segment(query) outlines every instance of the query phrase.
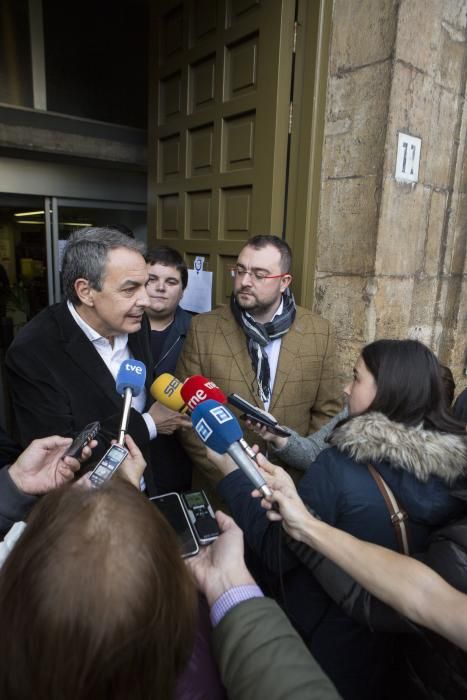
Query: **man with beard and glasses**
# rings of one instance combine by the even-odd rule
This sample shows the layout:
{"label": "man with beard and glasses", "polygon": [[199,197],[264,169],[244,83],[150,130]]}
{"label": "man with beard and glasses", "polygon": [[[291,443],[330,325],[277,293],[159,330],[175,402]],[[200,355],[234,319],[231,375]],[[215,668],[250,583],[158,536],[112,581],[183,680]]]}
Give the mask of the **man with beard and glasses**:
{"label": "man with beard and glasses", "polygon": [[[272,413],[279,423],[287,425],[304,436],[317,430],[341,409],[334,365],[334,341],[329,322],[306,309],[296,306],[291,289],[291,250],[287,243],[274,235],[258,235],[248,240],[240,252],[234,271],[234,287],[229,306],[221,307],[193,319],[177,368],[177,376],[182,380],[194,374],[201,374],[212,380],[227,394],[234,392],[260,408]],[[205,447],[195,435],[187,432],[183,437],[184,444],[198,469],[211,484],[216,482],[219,478],[205,456]],[[262,442],[254,434],[246,431],[246,440],[251,443]],[[299,473],[290,468],[290,473],[297,478]]]}

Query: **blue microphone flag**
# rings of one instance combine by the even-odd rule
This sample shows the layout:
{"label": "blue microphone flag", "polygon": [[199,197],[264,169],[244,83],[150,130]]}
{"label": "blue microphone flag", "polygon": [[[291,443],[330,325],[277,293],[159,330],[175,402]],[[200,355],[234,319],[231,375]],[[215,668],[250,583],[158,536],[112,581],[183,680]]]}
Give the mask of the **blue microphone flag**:
{"label": "blue microphone flag", "polygon": [[224,405],[215,400],[209,399],[198,405],[192,412],[192,424],[199,438],[209,447],[219,454],[224,454],[232,444],[241,439],[243,435],[239,422],[230,410]]}
{"label": "blue microphone flag", "polygon": [[123,394],[128,387],[131,391],[133,396],[138,396],[145,386],[146,372],[146,368],[143,362],[130,358],[123,361],[119,369],[116,380],[116,389],[119,394]]}

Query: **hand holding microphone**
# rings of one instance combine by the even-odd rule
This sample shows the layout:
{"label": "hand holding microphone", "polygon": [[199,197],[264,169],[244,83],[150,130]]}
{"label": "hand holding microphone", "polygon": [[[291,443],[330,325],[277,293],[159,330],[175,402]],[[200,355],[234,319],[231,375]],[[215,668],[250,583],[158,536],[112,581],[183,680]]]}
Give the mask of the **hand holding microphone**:
{"label": "hand holding microphone", "polygon": [[[207,400],[214,400],[222,404],[226,404],[228,399],[222,390],[211,380],[201,375],[194,375],[187,379],[181,387],[180,393],[190,412],[199,405]],[[256,454],[244,439],[242,435],[239,439],[239,443],[243,449],[252,460],[256,460]]]}
{"label": "hand holding microphone", "polygon": [[219,454],[229,454],[235,463],[245,474],[254,486],[265,496],[270,497],[272,493],[264,478],[258,470],[254,462],[245,452],[240,442],[243,437],[241,428],[237,420],[228,408],[217,401],[209,399],[199,404],[193,411],[192,416],[193,427],[204,444]]}
{"label": "hand holding microphone", "polygon": [[150,393],[156,401],[150,408],[149,412],[155,422],[158,434],[164,434],[169,435],[181,428],[191,428],[191,422],[188,416],[184,414],[186,407],[180,391],[182,384],[172,375],[168,373],[163,373],[153,383],[150,388]]}

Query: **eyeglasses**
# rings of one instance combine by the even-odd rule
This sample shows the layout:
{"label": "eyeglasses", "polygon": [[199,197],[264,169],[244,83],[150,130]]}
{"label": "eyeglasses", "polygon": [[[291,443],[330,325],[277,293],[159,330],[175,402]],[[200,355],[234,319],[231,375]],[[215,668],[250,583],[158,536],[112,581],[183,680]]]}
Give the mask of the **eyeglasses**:
{"label": "eyeglasses", "polygon": [[286,276],[290,276],[290,273],[284,273],[273,275],[268,275],[266,271],[251,269],[247,269],[240,265],[233,266],[232,272],[234,276],[241,278],[248,274],[256,281],[260,282],[267,279],[272,279],[281,278]]}

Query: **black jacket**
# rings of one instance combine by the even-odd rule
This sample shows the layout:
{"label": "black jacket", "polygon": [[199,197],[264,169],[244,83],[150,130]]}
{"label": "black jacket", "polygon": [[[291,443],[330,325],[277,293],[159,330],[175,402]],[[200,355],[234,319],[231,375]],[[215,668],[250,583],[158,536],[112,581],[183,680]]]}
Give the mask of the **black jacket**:
{"label": "black jacket", "polygon": [[0,468],[13,463],[20,454],[22,450],[18,444],[10,438],[8,434],[0,426]]}
{"label": "black jacket", "polygon": [[[6,357],[6,366],[19,441],[24,448],[35,438],[51,435],[74,436],[88,423],[96,420],[100,420],[99,446],[92,456],[98,459],[108,446],[111,439],[117,437],[124,399],[116,391],[114,378],[95,348],[72,317],[65,301],[43,310],[21,329],[8,350]],[[152,381],[149,324],[144,316],[140,331],[128,335],[128,346],[133,357],[143,362],[148,370],[146,379],[147,399],[146,408],[152,401],[148,390]],[[142,451],[148,453],[149,435],[144,419],[135,409],[131,409],[128,430]],[[147,486],[150,493],[154,491],[149,480]]]}
{"label": "black jacket", "polygon": [[[190,327],[193,316],[192,314],[178,306],[168,334],[161,352],[160,358],[153,366],[153,372],[155,377],[167,372],[175,375],[177,362]],[[184,380],[186,377],[178,379]]]}
{"label": "black jacket", "polygon": [[[150,458],[153,476],[157,492],[161,494],[172,491],[181,492],[191,489],[192,469],[192,462],[179,441],[177,433],[170,435],[161,435],[151,443],[150,452]],[[154,376],[159,376],[164,373],[169,373],[175,375],[177,362],[187,335],[192,319],[192,314],[184,310],[179,306],[176,310],[175,316],[164,344],[159,359],[153,364]],[[187,377],[179,377],[182,382]]]}

